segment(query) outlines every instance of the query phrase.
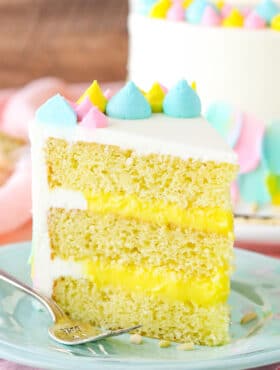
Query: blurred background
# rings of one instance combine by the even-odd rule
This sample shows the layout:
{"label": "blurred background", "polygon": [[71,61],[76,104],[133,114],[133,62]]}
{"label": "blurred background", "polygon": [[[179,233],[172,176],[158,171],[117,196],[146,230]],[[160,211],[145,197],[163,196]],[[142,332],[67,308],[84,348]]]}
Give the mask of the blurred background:
{"label": "blurred background", "polygon": [[37,107],[54,94],[58,92],[69,97],[75,101],[89,84],[96,78],[105,88],[107,83],[112,88],[125,79],[128,47],[127,26],[128,0],[0,0],[0,245],[12,242],[31,239],[31,166],[29,154],[28,123],[32,118]]}
{"label": "blurred background", "polygon": [[126,76],[127,42],[126,20],[128,9],[127,0],[15,0],[0,0],[0,88],[19,87],[34,79],[44,76],[56,76],[71,82],[89,82],[93,77],[101,81],[116,81],[123,80]]}

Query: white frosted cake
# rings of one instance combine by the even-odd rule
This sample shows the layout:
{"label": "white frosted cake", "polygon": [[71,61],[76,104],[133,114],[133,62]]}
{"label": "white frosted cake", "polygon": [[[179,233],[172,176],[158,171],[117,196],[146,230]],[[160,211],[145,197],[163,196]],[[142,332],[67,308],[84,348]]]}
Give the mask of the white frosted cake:
{"label": "white frosted cake", "polygon": [[230,276],[232,268],[233,220],[230,196],[230,184],[237,172],[236,155],[201,115],[201,102],[195,90],[185,81],[181,81],[167,92],[157,83],[146,95],[130,81],[112,97],[109,91],[105,96],[95,81],[76,104],[57,94],[39,108],[30,129],[32,147],[33,183],[33,239],[32,274],[34,286],[45,294],[54,298],[71,317],[107,328],[115,329],[141,323],[141,334],[162,339],[218,346],[229,341],[229,307],[227,303],[230,289]]}

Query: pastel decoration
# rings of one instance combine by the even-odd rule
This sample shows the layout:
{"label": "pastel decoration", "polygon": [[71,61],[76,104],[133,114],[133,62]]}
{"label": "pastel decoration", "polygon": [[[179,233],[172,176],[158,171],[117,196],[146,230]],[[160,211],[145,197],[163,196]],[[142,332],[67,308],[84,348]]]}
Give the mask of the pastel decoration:
{"label": "pastel decoration", "polygon": [[193,1],[194,0],[183,0],[182,3],[183,8],[186,9],[188,8]]}
{"label": "pastel decoration", "polygon": [[272,20],[280,11],[280,9],[278,5],[271,0],[263,0],[256,8],[255,10],[260,17],[265,20],[268,25]]}
{"label": "pastel decoration", "polygon": [[231,185],[230,191],[231,193],[231,198],[234,205],[237,204],[237,203],[239,199],[239,192],[237,182],[233,182]]}
{"label": "pastel decoration", "polygon": [[69,97],[69,87],[61,80],[56,78],[46,77],[31,82],[19,90],[11,96],[5,105],[2,115],[1,129],[9,135],[26,139],[29,137],[28,128],[28,124],[34,117],[35,111],[48,99],[57,93]]}
{"label": "pastel decoration", "polygon": [[170,116],[178,118],[190,118],[199,117],[201,114],[201,102],[199,97],[194,89],[190,86],[188,84],[185,80],[182,80],[177,83],[175,87],[171,88],[165,97],[163,104],[163,109],[164,113]]}
{"label": "pastel decoration", "polygon": [[248,173],[241,175],[239,175],[238,179],[238,183],[240,195],[243,200],[248,203],[255,203],[259,205],[263,205],[270,202],[270,196],[266,185],[267,171],[264,165],[260,164],[256,169]]}
{"label": "pastel decoration", "polygon": [[257,168],[260,162],[261,156],[261,144],[264,136],[265,128],[263,123],[252,116],[244,113],[243,117],[243,121],[242,128],[239,138],[234,148],[236,154],[237,152],[240,169],[240,174],[246,173],[252,171]]}
{"label": "pastel decoration", "polygon": [[35,114],[36,121],[41,123],[62,126],[73,126],[77,124],[77,116],[75,112],[68,102],[59,94],[57,94],[45,102],[42,106],[38,108]]}
{"label": "pastel decoration", "polygon": [[78,100],[77,103],[79,104],[88,96],[92,104],[98,108],[101,112],[105,112],[106,104],[107,104],[107,100],[104,95],[97,81],[95,79],[93,82],[86,90]]}
{"label": "pastel decoration", "polygon": [[168,91],[167,87],[165,86],[161,83],[159,83],[159,84],[164,92],[166,94]]}
{"label": "pastel decoration", "polygon": [[226,5],[225,3],[221,10],[221,14],[222,18],[224,18],[228,17],[233,9],[233,6],[230,4],[226,3]]}
{"label": "pastel decoration", "polygon": [[152,7],[149,16],[153,18],[163,18],[163,19],[167,17],[167,13],[169,9],[172,5],[172,1],[170,0],[158,0]]}
{"label": "pastel decoration", "polygon": [[221,11],[225,4],[224,0],[220,0],[216,1],[215,6],[216,4],[217,9]]}
{"label": "pastel decoration", "polygon": [[145,96],[147,100],[150,104],[153,113],[158,113],[162,112],[163,108],[163,101],[165,96],[165,92],[164,91],[159,83],[154,83],[150,90],[145,94]]}
{"label": "pastel decoration", "polygon": [[136,9],[135,9],[138,14],[141,14],[147,16],[149,13],[152,7],[157,1],[158,0],[143,0],[139,1],[136,1],[135,4]]}
{"label": "pastel decoration", "polygon": [[206,118],[208,121],[219,133],[227,142],[231,147],[234,147],[239,138],[242,129],[243,121],[243,113],[235,109],[229,104],[222,102],[218,102],[211,105],[208,109],[206,113]]}
{"label": "pastel decoration", "polygon": [[217,26],[221,24],[222,20],[222,18],[220,14],[211,6],[206,6],[204,10],[201,22],[202,25],[207,26]]}
{"label": "pastel decoration", "polygon": [[232,118],[230,122],[229,127],[230,127],[227,141],[229,145],[230,145],[233,149],[239,139],[241,131],[242,131],[244,116],[243,112],[236,110],[235,109],[232,113]]}
{"label": "pastel decoration", "polygon": [[167,13],[167,18],[168,20],[177,21],[183,21],[185,18],[185,10],[180,2],[175,2],[170,8]]}
{"label": "pastel decoration", "polygon": [[271,22],[271,27],[273,30],[280,31],[280,14],[277,14],[279,15],[274,16]]}
{"label": "pastel decoration", "polygon": [[252,11],[250,7],[248,6],[244,7],[241,9],[241,11],[242,15],[246,18],[251,12]]}
{"label": "pastel decoration", "polygon": [[253,11],[249,13],[245,20],[244,24],[245,28],[252,29],[261,29],[266,27],[266,23],[264,19],[262,19],[256,11]]}
{"label": "pastel decoration", "polygon": [[89,111],[93,106],[93,105],[90,100],[88,96],[85,97],[85,98],[81,103],[77,104],[75,109],[78,119],[78,121],[81,121],[83,118]]}
{"label": "pastel decoration", "polygon": [[239,28],[237,27],[242,27],[244,23],[244,17],[238,9],[232,9],[228,16],[225,17],[222,23],[222,25],[225,27],[234,27]]}
{"label": "pastel decoration", "polygon": [[269,174],[267,178],[267,185],[269,193],[271,197],[271,203],[274,205],[279,206],[280,204],[280,175],[270,174]]}
{"label": "pastel decoration", "polygon": [[108,126],[108,118],[100,111],[95,107],[92,107],[88,112],[83,118],[80,124],[81,127],[84,127],[89,129],[104,128]]}
{"label": "pastel decoration", "polygon": [[107,100],[112,99],[110,98],[114,95],[114,91],[113,93],[112,89],[109,88],[104,91],[104,95]]}
{"label": "pastel decoration", "polygon": [[143,119],[151,117],[152,111],[150,105],[146,99],[137,87],[133,82],[128,82],[119,92],[110,99],[107,105],[106,112],[107,115],[114,118],[125,119],[132,119],[130,120],[139,119]]}
{"label": "pastel decoration", "polygon": [[264,136],[262,144],[262,157],[269,171],[274,174],[280,175],[280,144],[279,146],[280,140],[280,121],[273,122],[268,128],[267,126]]}
{"label": "pastel decoration", "polygon": [[191,4],[187,9],[185,15],[186,20],[190,23],[193,24],[197,24],[201,23],[201,20],[206,7],[210,4],[205,0],[194,0]]}
{"label": "pastel decoration", "polygon": [[192,89],[196,91],[197,91],[197,85],[195,81],[194,80],[191,84]]}

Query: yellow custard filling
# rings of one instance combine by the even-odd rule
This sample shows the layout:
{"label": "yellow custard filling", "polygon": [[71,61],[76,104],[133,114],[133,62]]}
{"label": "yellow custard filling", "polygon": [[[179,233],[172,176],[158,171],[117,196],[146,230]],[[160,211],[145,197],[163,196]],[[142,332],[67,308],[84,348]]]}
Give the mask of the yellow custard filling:
{"label": "yellow custard filling", "polygon": [[199,278],[195,277],[186,279],[183,274],[179,274],[168,270],[164,272],[137,266],[123,266],[116,263],[102,263],[88,260],[82,262],[83,266],[83,272],[87,278],[93,282],[97,287],[102,288],[108,286],[116,288],[120,288],[126,291],[130,291],[137,292],[149,295],[154,295],[162,297],[166,301],[172,302],[177,301],[186,303],[189,302],[202,306],[211,305],[226,301],[229,294],[230,284],[228,273],[222,268],[211,278]]}
{"label": "yellow custard filling", "polygon": [[143,200],[134,195],[126,195],[111,193],[100,193],[96,194],[84,194],[88,205],[88,209],[101,214],[111,213],[123,217],[137,219],[141,221],[155,223],[160,225],[171,224],[184,228],[189,228],[200,231],[211,232],[226,234],[233,231],[233,216],[231,211],[222,209],[217,207],[197,208],[188,208],[184,209],[179,207],[175,204],[169,203],[159,200],[151,202]]}

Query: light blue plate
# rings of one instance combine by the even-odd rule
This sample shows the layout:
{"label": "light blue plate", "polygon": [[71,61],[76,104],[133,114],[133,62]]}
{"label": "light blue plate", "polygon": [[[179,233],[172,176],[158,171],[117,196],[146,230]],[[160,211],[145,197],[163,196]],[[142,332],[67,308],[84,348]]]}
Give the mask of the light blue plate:
{"label": "light blue plate", "polygon": [[[280,362],[280,262],[271,258],[245,251],[236,250],[236,260],[237,270],[233,277],[230,301],[232,309],[232,342],[228,345],[214,348],[206,347],[198,347],[192,351],[178,351],[175,344],[166,349],[159,348],[157,340],[145,339],[142,345],[134,345],[129,343],[129,336],[108,339],[99,343],[69,347],[59,345],[48,338],[47,329],[51,321],[47,311],[36,309],[31,298],[0,281],[0,357],[25,364],[46,368],[67,369],[99,370],[104,369],[193,369],[241,369]],[[0,248],[0,267],[13,274],[25,282],[30,283],[27,261],[30,251],[30,242]],[[258,314],[258,320],[242,326],[238,323],[243,314],[254,309]]]}

